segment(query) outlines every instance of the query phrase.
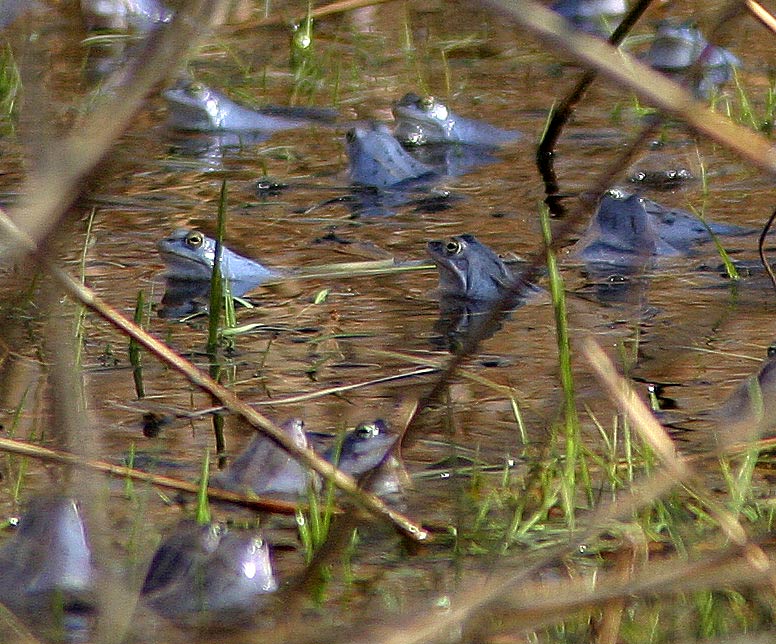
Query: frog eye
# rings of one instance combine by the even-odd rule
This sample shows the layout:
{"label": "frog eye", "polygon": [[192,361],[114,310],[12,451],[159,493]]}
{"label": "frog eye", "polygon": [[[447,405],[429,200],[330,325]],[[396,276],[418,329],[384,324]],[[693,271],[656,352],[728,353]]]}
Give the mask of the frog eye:
{"label": "frog eye", "polygon": [[351,129],[347,131],[346,135],[346,139],[347,143],[354,143],[356,140],[356,134],[355,129]]}
{"label": "frog eye", "polygon": [[203,245],[204,241],[204,236],[199,232],[193,231],[186,236],[185,242],[190,248],[197,249]]}
{"label": "frog eye", "polygon": [[188,94],[196,98],[201,98],[205,96],[206,92],[206,87],[201,83],[197,82],[193,82],[188,85],[187,90]]}
{"label": "frog eye", "polygon": [[435,98],[432,96],[426,96],[419,99],[419,106],[426,111],[430,111],[434,106],[436,102]]}
{"label": "frog eye", "polygon": [[445,248],[446,252],[451,255],[458,254],[462,249],[462,245],[456,238],[452,238],[446,242]]}
{"label": "frog eye", "polygon": [[364,440],[377,436],[380,432],[379,426],[374,422],[366,422],[358,425],[354,431],[354,432],[359,439]]}

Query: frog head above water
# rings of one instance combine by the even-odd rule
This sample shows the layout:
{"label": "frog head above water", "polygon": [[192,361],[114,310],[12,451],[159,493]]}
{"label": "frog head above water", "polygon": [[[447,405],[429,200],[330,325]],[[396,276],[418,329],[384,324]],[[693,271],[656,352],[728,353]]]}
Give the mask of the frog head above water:
{"label": "frog head above water", "polygon": [[440,294],[445,297],[456,297],[474,300],[491,300],[499,298],[512,280],[512,274],[497,254],[470,234],[451,237],[445,241],[429,241],[426,249],[439,270],[439,286]]}
{"label": "frog head above water", "polygon": [[210,132],[230,131],[237,132],[263,131],[268,132],[297,128],[305,123],[305,114],[301,110],[295,117],[292,113],[293,109],[289,108],[287,116],[283,114],[281,108],[276,108],[276,113],[266,113],[266,110],[257,110],[238,104],[223,94],[200,83],[181,79],[176,85],[164,91],[163,95],[168,105],[168,125],[174,129],[187,131]]}
{"label": "frog head above water", "polygon": [[451,140],[451,133],[455,125],[455,120],[450,117],[450,113],[447,107],[432,96],[421,97],[413,93],[408,93],[393,106],[393,113],[396,120],[395,136],[399,139],[413,145],[420,145],[435,142],[441,142]]}
{"label": "frog head above water", "polygon": [[224,101],[226,97],[202,84],[196,82],[182,81],[172,87],[164,91],[163,95],[168,104],[169,112],[169,124],[176,129],[203,131],[209,131],[223,129],[224,115]]}
{"label": "frog head above water", "polygon": [[325,458],[331,462],[337,464],[338,468],[352,476],[357,477],[377,467],[384,459],[387,453],[395,443],[398,437],[389,434],[385,422],[380,419],[373,421],[360,423],[354,430],[346,435],[339,449],[333,447],[325,453]]}
{"label": "frog head above water", "polygon": [[[178,280],[209,280],[212,274],[216,250],[216,241],[195,230],[185,229],[178,229],[168,237],[157,242],[157,249],[167,268],[166,278]],[[255,261],[237,254],[225,247],[222,247],[220,266],[222,277],[231,281],[239,281],[250,282],[256,285],[279,274]]]}
{"label": "frog head above water", "polygon": [[460,116],[451,111],[441,102],[432,96],[421,97],[413,93],[408,93],[400,100],[394,104],[392,109],[395,120],[394,136],[405,144],[412,145],[455,143],[472,146],[495,147],[520,138],[521,134],[515,131],[502,129],[485,122]]}

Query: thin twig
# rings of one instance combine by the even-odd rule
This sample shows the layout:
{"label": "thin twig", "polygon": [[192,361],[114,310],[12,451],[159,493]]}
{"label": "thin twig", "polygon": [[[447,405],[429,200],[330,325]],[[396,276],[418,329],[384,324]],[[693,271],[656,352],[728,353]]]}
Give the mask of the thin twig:
{"label": "thin twig", "polygon": [[[313,9],[309,12],[309,16],[314,19],[329,15],[350,11],[370,6],[384,4],[393,0],[338,0],[338,1]],[[241,24],[235,27],[232,31],[236,34],[254,31],[257,27],[287,24],[292,24],[300,20],[305,16],[300,17],[296,14],[291,15],[285,14],[275,13],[272,15],[259,20]]]}
{"label": "thin twig", "polygon": [[776,217],[776,211],[775,209],[769,218],[760,234],[758,241],[758,251],[761,262],[768,275],[775,290],[776,290],[776,277],[765,255],[765,249],[764,247],[767,235]]}
{"label": "thin twig", "polygon": [[[0,451],[11,453],[40,460],[103,473],[115,477],[150,483],[157,486],[195,494],[199,491],[199,485],[165,476],[153,474],[128,467],[115,465],[104,461],[85,458],[74,454],[42,447],[17,440],[0,438]],[[240,505],[282,514],[294,514],[303,505],[257,496],[247,496],[216,488],[209,487],[207,491],[208,497],[215,500],[226,501]]]}
{"label": "thin twig", "polygon": [[438,372],[440,369],[433,367],[415,369],[412,371],[392,375],[361,382],[333,387],[317,391],[288,397],[250,403],[252,407],[263,406],[271,406],[296,403],[336,394],[385,383],[429,374]]}
{"label": "thin twig", "polygon": [[760,22],[773,32],[776,33],[776,18],[761,5],[753,0],[745,0],[745,6]]}

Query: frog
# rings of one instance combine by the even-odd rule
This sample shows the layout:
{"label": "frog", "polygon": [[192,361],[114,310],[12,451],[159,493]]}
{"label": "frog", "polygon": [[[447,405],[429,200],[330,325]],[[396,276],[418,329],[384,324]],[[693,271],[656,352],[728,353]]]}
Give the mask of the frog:
{"label": "frog", "polygon": [[209,132],[229,131],[236,132],[248,132],[255,131],[274,132],[298,128],[313,123],[327,123],[336,118],[336,111],[323,108],[285,107],[267,107],[255,109],[238,104],[222,93],[203,84],[189,79],[182,79],[162,93],[168,104],[168,125],[173,129],[188,131]]}
{"label": "frog", "polygon": [[678,254],[690,254],[695,245],[712,241],[712,236],[745,236],[753,234],[755,230],[749,227],[727,224],[706,219],[705,221],[689,212],[679,208],[668,208],[657,202],[646,198],[640,197],[646,211],[656,226],[659,238],[662,243],[668,245]]}
{"label": "frog", "polygon": [[268,543],[256,532],[231,529],[219,523],[201,525],[191,520],[183,520],[161,543],[154,554],[141,590],[141,597],[146,604],[163,616],[186,625],[205,626],[233,626],[250,622],[262,597],[274,592],[278,586],[273,570]]}
{"label": "frog", "polygon": [[394,136],[405,145],[419,146],[429,144],[456,144],[489,147],[495,147],[518,140],[523,136],[519,132],[500,128],[478,120],[462,117],[449,110],[444,104],[432,96],[421,97],[411,91],[394,104],[392,109],[395,120]]}
{"label": "frog", "polygon": [[734,69],[741,66],[740,60],[732,53],[721,47],[709,44],[696,25],[689,22],[678,23],[666,20],[658,24],[652,44],[645,57],[646,62],[657,70],[679,79],[692,70],[693,66],[698,62],[697,78],[691,80],[693,91],[698,98],[708,97],[715,89],[730,80]]}
{"label": "frog", "polygon": [[[170,280],[187,281],[206,281],[211,279],[215,259],[216,241],[196,230],[181,228],[176,230],[169,236],[157,242],[157,249],[166,267],[165,277]],[[255,286],[263,282],[281,275],[280,271],[268,268],[256,261],[237,254],[226,247],[222,245],[220,263],[221,276],[225,279],[235,283],[246,283]]]}
{"label": "frog", "polygon": [[[441,298],[456,298],[469,300],[490,301],[496,300],[504,295],[515,279],[521,279],[512,272],[494,251],[470,234],[464,234],[444,240],[428,241],[427,251],[439,272],[439,293]],[[539,289],[524,282],[518,294],[524,296]]]}
{"label": "frog", "polygon": [[9,607],[22,613],[33,612],[39,624],[48,619],[56,620],[57,616],[51,613],[55,605],[69,615],[92,613],[96,608],[96,577],[86,527],[76,500],[70,496],[39,496],[29,501],[14,536],[0,550],[0,601]]}
{"label": "frog", "polygon": [[329,448],[324,454],[325,459],[353,477],[357,478],[374,469],[384,460],[388,452],[394,445],[398,437],[389,434],[386,423],[381,419],[359,423],[352,432],[346,434],[339,448],[335,445]]}
{"label": "frog", "polygon": [[[317,479],[303,466],[272,440],[263,434],[257,434],[226,469],[213,475],[209,485],[243,494],[252,494],[268,496],[295,497],[305,495],[311,487],[317,487]],[[299,448],[309,448],[303,420],[294,418],[288,420],[280,426]]]}
{"label": "frog", "polygon": [[571,254],[588,264],[627,267],[642,266],[656,257],[674,257],[688,255],[696,244],[711,241],[713,235],[746,235],[752,232],[749,228],[708,221],[704,222],[690,213],[677,208],[667,208],[656,202],[621,190],[610,190],[602,197],[597,210],[585,232],[570,250]]}
{"label": "frog", "polygon": [[346,133],[346,148],[349,160],[349,174],[353,184],[381,190],[392,189],[400,189],[421,180],[430,179],[436,174],[433,168],[415,159],[404,149],[386,124],[375,121],[370,121],[363,124],[357,124]]}
{"label": "frog", "polygon": [[[269,438],[262,434],[257,434],[226,469],[212,476],[209,485],[243,494],[252,494],[290,498],[305,496],[309,491],[320,487],[318,476],[309,471]],[[398,437],[389,435],[384,420],[360,423],[353,431],[346,434],[339,449],[336,445],[324,450],[323,457],[329,462],[336,465],[345,473],[357,478],[380,465]],[[303,420],[291,419],[282,424],[281,428],[289,435],[300,448],[309,448],[313,441],[317,447],[321,442],[321,436],[314,432],[305,432]]]}
{"label": "frog", "polygon": [[564,17],[577,28],[587,33],[599,36],[608,36],[620,22],[620,18],[626,13],[628,8],[626,0],[558,0],[551,5],[551,9]]}
{"label": "frog", "polygon": [[120,30],[124,31],[128,30],[146,32],[161,24],[170,22],[175,13],[159,0],[80,0],[81,13],[89,30],[105,29]]}

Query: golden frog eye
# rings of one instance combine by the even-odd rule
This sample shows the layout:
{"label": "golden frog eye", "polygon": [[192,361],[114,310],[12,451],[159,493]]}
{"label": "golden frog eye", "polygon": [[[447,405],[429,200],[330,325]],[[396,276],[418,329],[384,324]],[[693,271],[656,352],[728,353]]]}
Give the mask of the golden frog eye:
{"label": "golden frog eye", "polygon": [[194,249],[198,249],[203,245],[204,241],[204,236],[200,232],[193,231],[186,237],[185,241],[188,246]]}
{"label": "golden frog eye", "polygon": [[206,94],[206,90],[205,86],[201,83],[197,82],[193,82],[188,85],[187,91],[190,96],[197,98],[203,98]]}
{"label": "golden frog eye", "polygon": [[462,249],[462,245],[456,238],[452,238],[446,243],[445,248],[446,252],[450,255],[458,254]]}
{"label": "golden frog eye", "polygon": [[359,439],[364,440],[377,436],[380,432],[379,428],[375,422],[370,423],[366,422],[358,425],[355,430],[355,433]]}
{"label": "golden frog eye", "polygon": [[435,98],[432,96],[425,96],[419,100],[419,105],[423,110],[430,111],[434,106],[436,102]]}

